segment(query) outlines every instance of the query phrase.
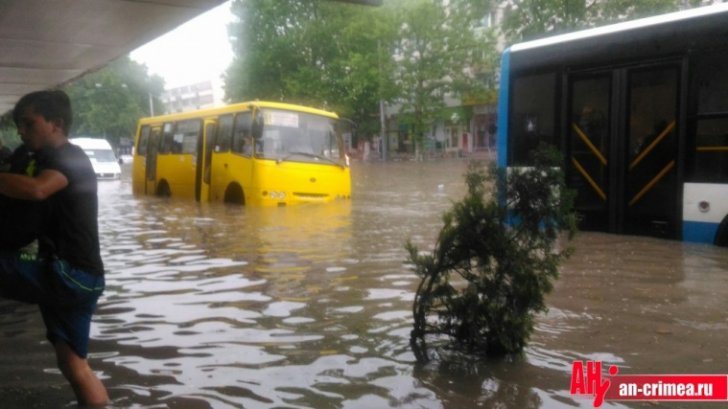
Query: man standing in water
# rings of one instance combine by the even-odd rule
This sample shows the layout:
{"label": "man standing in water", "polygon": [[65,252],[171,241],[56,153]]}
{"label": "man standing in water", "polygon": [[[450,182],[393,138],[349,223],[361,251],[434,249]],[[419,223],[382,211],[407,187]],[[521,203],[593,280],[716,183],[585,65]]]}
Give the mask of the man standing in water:
{"label": "man standing in water", "polygon": [[0,194],[16,199],[39,202],[41,222],[38,237],[38,256],[0,248],[0,296],[28,303],[38,304],[47,330],[47,337],[54,347],[59,368],[72,387],[80,405],[101,406],[108,401],[107,390],[91,369],[87,360],[91,318],[104,287],[104,274],[99,245],[97,183],[91,163],[81,148],[69,143],[68,136],[72,116],[70,100],[63,91],[41,91],[24,95],[16,105],[13,112],[13,119],[28,148],[36,153],[36,168],[33,176],[7,173],[0,174]]}

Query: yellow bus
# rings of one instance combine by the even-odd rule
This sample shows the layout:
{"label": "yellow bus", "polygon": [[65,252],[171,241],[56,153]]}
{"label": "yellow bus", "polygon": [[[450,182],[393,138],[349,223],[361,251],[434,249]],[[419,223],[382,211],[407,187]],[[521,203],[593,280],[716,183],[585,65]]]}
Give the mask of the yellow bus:
{"label": "yellow bus", "polygon": [[328,202],[333,200],[350,198],[351,188],[349,160],[345,153],[343,138],[339,131],[341,122],[335,113],[297,105],[271,102],[255,101],[202,110],[139,119],[135,138],[132,178],[134,194],[193,199],[201,202],[214,201],[253,206],[282,206],[306,202]]}

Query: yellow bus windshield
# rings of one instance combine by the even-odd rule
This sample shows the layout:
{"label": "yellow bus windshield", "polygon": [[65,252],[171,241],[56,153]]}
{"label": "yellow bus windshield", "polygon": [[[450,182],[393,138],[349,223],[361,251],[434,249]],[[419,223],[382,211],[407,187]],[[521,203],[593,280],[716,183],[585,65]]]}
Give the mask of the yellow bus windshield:
{"label": "yellow bus windshield", "polygon": [[260,159],[269,159],[279,161],[289,161],[313,163],[330,163],[340,165],[344,159],[341,143],[335,131],[335,119],[307,113],[272,109],[262,109],[262,115],[264,124],[261,138],[256,142],[256,157]]}

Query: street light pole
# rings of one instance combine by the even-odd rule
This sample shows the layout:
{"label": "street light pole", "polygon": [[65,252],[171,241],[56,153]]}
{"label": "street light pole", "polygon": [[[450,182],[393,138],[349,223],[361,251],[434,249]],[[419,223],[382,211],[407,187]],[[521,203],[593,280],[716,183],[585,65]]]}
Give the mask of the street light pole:
{"label": "street light pole", "polygon": [[388,151],[388,138],[386,130],[385,114],[384,109],[384,101],[380,99],[379,103],[380,107],[380,120],[382,148],[382,158],[385,162],[389,159],[387,157]]}
{"label": "street light pole", "polygon": [[382,72],[381,49],[381,43],[379,40],[377,44],[378,58],[379,84],[379,90],[380,128],[380,134],[382,149],[382,158],[385,163],[388,159],[388,136],[386,130],[385,112],[384,105],[384,101],[382,98],[383,87],[382,82]]}
{"label": "street light pole", "polygon": [[154,116],[154,109],[153,98],[151,92],[148,92],[148,98],[149,104],[150,116]]}

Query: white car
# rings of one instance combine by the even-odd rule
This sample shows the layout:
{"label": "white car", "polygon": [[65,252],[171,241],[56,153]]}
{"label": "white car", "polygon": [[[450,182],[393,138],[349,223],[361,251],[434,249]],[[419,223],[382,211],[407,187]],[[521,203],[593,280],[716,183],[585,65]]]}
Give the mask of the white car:
{"label": "white car", "polygon": [[71,138],[70,142],[82,148],[91,161],[95,173],[98,179],[119,179],[121,174],[121,169],[117,159],[109,142],[104,139],[84,137]]}

